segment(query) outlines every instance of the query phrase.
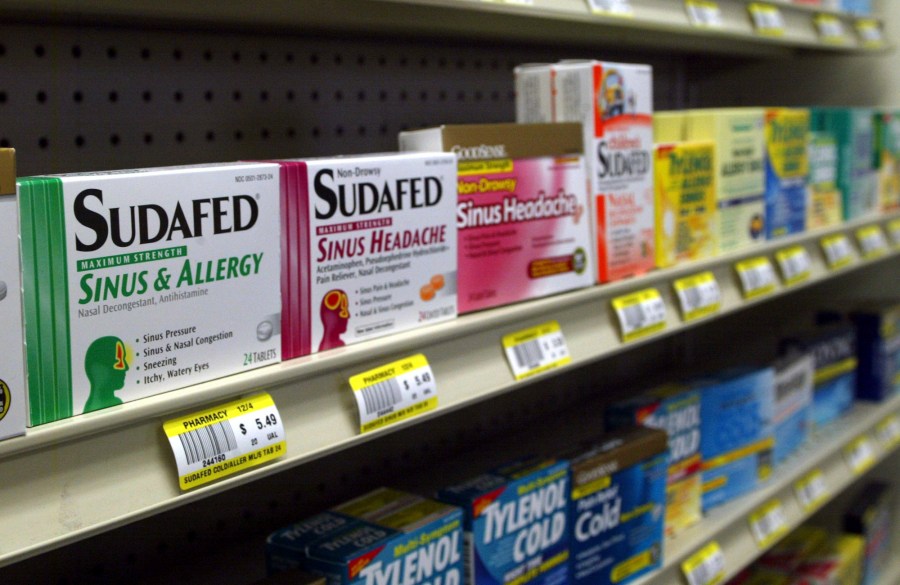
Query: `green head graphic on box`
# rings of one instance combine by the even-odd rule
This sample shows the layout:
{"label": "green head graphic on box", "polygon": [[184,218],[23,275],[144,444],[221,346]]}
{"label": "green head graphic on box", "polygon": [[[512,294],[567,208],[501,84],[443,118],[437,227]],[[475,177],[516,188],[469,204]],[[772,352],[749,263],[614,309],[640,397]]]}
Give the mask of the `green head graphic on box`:
{"label": "green head graphic on box", "polygon": [[115,392],[124,387],[126,373],[129,369],[128,356],[125,344],[121,339],[113,336],[105,336],[94,341],[89,347],[85,355],[84,365],[86,374],[91,386],[90,394],[83,412],[88,412],[120,404],[122,400],[115,396]]}

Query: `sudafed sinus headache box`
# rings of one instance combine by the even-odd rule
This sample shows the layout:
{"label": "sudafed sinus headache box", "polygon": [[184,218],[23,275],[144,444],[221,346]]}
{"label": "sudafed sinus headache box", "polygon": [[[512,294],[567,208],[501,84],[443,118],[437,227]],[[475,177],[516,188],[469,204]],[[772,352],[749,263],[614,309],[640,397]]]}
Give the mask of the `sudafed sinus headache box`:
{"label": "sudafed sinus headache box", "polygon": [[288,161],[280,161],[285,255],[281,266],[284,307],[282,329],[284,359],[289,359],[456,318],[457,311],[456,159],[452,154],[422,153],[367,155]]}
{"label": "sudafed sinus headache box", "polygon": [[280,265],[278,169],[276,165],[235,163],[34,177],[19,182],[31,425],[36,425],[168,391],[281,361],[279,269]]}
{"label": "sudafed sinus headache box", "polygon": [[512,303],[588,286],[594,283],[589,209],[583,158],[581,130],[577,123],[553,124],[509,124],[453,125],[401,133],[400,139],[401,150],[444,151],[455,153],[458,163],[456,225],[458,232],[459,309],[461,313]]}
{"label": "sudafed sinus headache box", "polygon": [[470,585],[532,584],[537,585],[560,585],[568,583],[569,537],[567,522],[569,495],[568,461],[550,458],[522,460],[480,475],[460,484],[438,491],[438,499],[463,508],[467,575],[466,583]]}
{"label": "sudafed sinus headache box", "polygon": [[22,284],[20,263],[18,217],[15,177],[15,150],[4,148],[0,150],[0,346],[3,350],[0,354],[0,439],[24,433],[26,424],[26,397],[25,350],[23,340],[22,300]]}

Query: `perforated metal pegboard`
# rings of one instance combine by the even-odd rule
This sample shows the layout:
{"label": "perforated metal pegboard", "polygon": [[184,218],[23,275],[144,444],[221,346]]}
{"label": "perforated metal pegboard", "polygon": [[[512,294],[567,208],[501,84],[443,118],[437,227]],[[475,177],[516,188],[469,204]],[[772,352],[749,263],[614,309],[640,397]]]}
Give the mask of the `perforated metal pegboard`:
{"label": "perforated metal pegboard", "polygon": [[[514,117],[512,68],[520,63],[584,56],[627,59],[629,55],[574,55],[561,49],[519,46],[496,46],[401,39],[343,39],[297,35],[273,36],[187,31],[9,25],[0,28],[0,145],[16,147],[19,153],[20,175],[245,159],[255,159],[396,150],[399,130],[440,124],[512,121]],[[658,107],[672,107],[680,97],[679,64],[670,58],[654,58]]]}

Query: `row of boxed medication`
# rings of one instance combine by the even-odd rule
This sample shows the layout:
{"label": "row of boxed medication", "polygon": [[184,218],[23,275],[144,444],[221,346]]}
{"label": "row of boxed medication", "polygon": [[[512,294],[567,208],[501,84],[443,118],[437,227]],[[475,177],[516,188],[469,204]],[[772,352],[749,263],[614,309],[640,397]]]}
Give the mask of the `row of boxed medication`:
{"label": "row of boxed medication", "polygon": [[[702,513],[762,486],[773,466],[783,464],[802,443],[811,427],[823,429],[852,405],[856,372],[856,332],[846,323],[819,328],[807,335],[785,340],[785,355],[774,367],[728,370],[666,386],[609,407],[604,415],[609,433],[576,447],[547,447],[552,456],[527,457],[436,492],[438,502],[384,488],[271,534],[267,543],[267,563],[271,572],[301,567],[326,576],[330,584],[369,583],[447,583],[496,584],[625,583],[658,568],[662,560],[664,532],[673,536],[700,520]],[[897,387],[894,380],[888,390],[893,395]]]}
{"label": "row of boxed medication", "polygon": [[[678,140],[688,123],[672,114],[652,116],[650,67],[589,62],[569,65],[579,72],[563,87],[578,86],[587,70],[604,90],[564,102],[582,118],[584,104],[598,104],[584,123],[516,124],[452,126],[401,134],[401,148],[422,153],[149,169],[27,178],[18,182],[20,224],[7,212],[6,238],[21,233],[25,299],[10,294],[4,323],[21,323],[16,307],[24,305],[29,424],[37,425],[225,376],[239,371],[455,318],[456,314],[521,301],[642,273],[659,265],[726,251],[724,235],[758,241],[764,238],[764,165],[768,164],[763,139],[765,111],[702,112],[684,119],[703,119],[702,127],[723,129],[714,149],[697,154]],[[12,364],[6,405],[22,414],[6,419],[13,432],[23,432],[22,365]],[[771,131],[790,140],[779,152],[806,153],[806,131]],[[595,157],[614,177],[599,195],[592,189]],[[667,136],[660,164],[653,165],[653,126]],[[5,275],[16,275],[13,239],[4,248]],[[752,208],[746,231],[729,220]],[[751,187],[723,191],[726,176]],[[719,165],[723,149],[744,159]],[[658,171],[659,203],[654,205],[652,169]],[[6,152],[5,181],[12,175],[12,152]],[[732,198],[715,202],[716,191]],[[11,337],[7,347],[22,347]],[[16,292],[16,279],[5,276]]]}

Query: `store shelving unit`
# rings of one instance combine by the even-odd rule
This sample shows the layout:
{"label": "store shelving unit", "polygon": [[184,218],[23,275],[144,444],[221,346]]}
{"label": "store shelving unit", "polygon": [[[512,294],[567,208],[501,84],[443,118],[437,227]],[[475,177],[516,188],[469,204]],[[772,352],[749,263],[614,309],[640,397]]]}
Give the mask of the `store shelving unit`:
{"label": "store shelving unit", "polygon": [[[569,48],[601,57],[608,48],[623,60],[631,50],[667,59],[657,72],[657,103],[667,108],[691,106],[689,61],[702,54],[721,59],[775,60],[809,54],[819,58],[882,55],[890,45],[866,46],[854,30],[858,18],[833,12],[845,32],[844,41],[822,40],[815,26],[818,10],[774,2],[786,22],[783,35],[757,35],[744,0],[718,0],[722,27],[696,27],[689,22],[683,1],[632,0],[633,17],[621,18],[592,12],[585,0],[536,0],[532,3],[474,0],[272,0],[264,9],[247,2],[119,2],[112,0],[0,0],[0,11],[14,28],[15,43],[2,46],[0,65],[10,89],[0,84],[0,119],[9,118],[11,130],[0,136],[17,146],[27,173],[252,157],[283,156],[287,147],[302,155],[392,148],[399,128],[453,121],[492,121],[511,118],[511,63],[567,57]],[[356,463],[343,457],[370,443],[394,450],[392,435],[424,435],[447,418],[485,407],[499,397],[514,396],[570,372],[621,358],[639,362],[667,339],[686,333],[698,338],[734,315],[789,303],[797,294],[841,282],[846,292],[859,293],[844,277],[898,266],[900,253],[887,228],[894,214],[770,242],[741,253],[656,272],[634,279],[462,317],[454,322],[285,363],[29,430],[27,436],[0,443],[0,565],[9,565],[85,539],[146,518],[190,509],[205,499],[253,488],[323,461],[351,470]],[[188,493],[180,492],[162,421],[260,390],[272,393],[286,425],[289,453],[277,462]],[[723,546],[731,575],[760,553],[747,528],[747,515],[774,496],[783,501],[791,527],[810,514],[797,506],[792,484],[811,468],[822,470],[833,495],[850,482],[842,447],[900,409],[895,401],[879,407],[862,407],[760,491],[715,514],[667,549],[665,568],[641,583],[679,583],[679,563],[712,537]],[[439,384],[439,407],[435,412],[382,431],[361,435],[347,379],[356,373],[420,351],[427,356]],[[516,383],[502,353],[500,337],[552,319],[558,320],[574,360],[570,366]],[[651,286],[660,293],[666,308],[666,331],[624,344],[610,300]],[[684,323],[672,285],[675,279],[710,270],[721,288],[722,308],[715,317]],[[768,258],[779,275],[777,291],[758,300],[743,300],[735,263],[760,256]],[[778,251],[800,245],[811,259],[809,277],[800,284],[785,286],[775,256]],[[853,265],[837,271],[828,268],[820,240],[845,233],[853,248]],[[860,257],[857,230],[875,224],[886,233],[891,249],[877,258]],[[283,139],[251,138],[248,129],[275,123],[275,116],[293,120]],[[237,118],[245,125],[226,143],[217,124]],[[131,120],[144,125],[133,141],[126,132]],[[313,38],[308,47],[294,51],[294,38]],[[162,105],[159,95],[184,95]],[[115,148],[94,146],[108,137]],[[164,63],[153,60],[164,53],[174,57]],[[491,87],[482,100],[478,84]],[[164,144],[161,135],[182,136]],[[890,452],[878,444],[879,460]],[[64,114],[48,117],[51,106]]]}

